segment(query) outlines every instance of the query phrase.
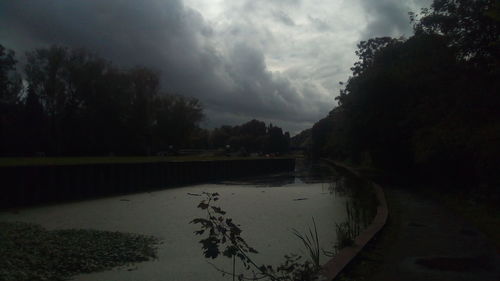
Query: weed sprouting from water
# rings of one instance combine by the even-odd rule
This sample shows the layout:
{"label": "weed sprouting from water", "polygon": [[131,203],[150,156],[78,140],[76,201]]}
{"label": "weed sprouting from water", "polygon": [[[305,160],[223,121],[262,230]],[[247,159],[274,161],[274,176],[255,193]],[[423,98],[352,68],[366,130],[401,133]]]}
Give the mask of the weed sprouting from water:
{"label": "weed sprouting from water", "polygon": [[[206,212],[206,217],[194,219],[191,223],[200,225],[200,229],[194,234],[207,236],[200,240],[205,257],[215,259],[221,255],[231,259],[232,265],[232,271],[227,271],[212,264],[216,269],[224,275],[230,275],[235,280],[258,280],[262,279],[274,281],[303,281],[316,280],[321,269],[320,258],[321,254],[332,257],[343,248],[354,245],[356,237],[360,234],[361,230],[369,224],[375,216],[378,203],[371,184],[357,178],[349,177],[338,177],[330,186],[331,193],[335,193],[349,198],[346,202],[346,220],[340,223],[336,223],[337,242],[333,245],[333,251],[330,252],[320,248],[318,233],[314,217],[312,227],[308,227],[304,234],[293,228],[291,233],[300,240],[306,249],[307,260],[296,254],[286,255],[283,263],[276,267],[269,265],[259,265],[252,255],[258,251],[248,245],[241,235],[242,229],[232,219],[227,217],[225,212],[218,206],[213,205],[219,200],[219,193],[204,193],[205,199],[201,201],[198,207]],[[236,274],[236,261],[241,262],[249,275]]]}
{"label": "weed sprouting from water", "polygon": [[[304,234],[302,234],[295,229],[292,229],[292,233],[302,241],[307,250],[309,257],[317,270],[319,271],[321,267],[320,262],[320,251],[319,240],[316,225],[314,218],[312,218],[313,224],[313,230],[309,227],[307,232]],[[313,231],[314,228],[314,232]]]}
{"label": "weed sprouting from water", "polygon": [[350,176],[352,177],[344,177],[337,179],[330,184],[330,191],[341,196],[347,196],[349,199],[345,202],[346,217],[345,221],[339,223],[335,223],[336,228],[337,240],[333,247],[333,252],[326,252],[329,256],[333,256],[340,250],[346,247],[353,246],[355,242],[355,238],[360,234],[362,229],[368,226],[375,216],[378,204],[376,196],[374,193],[372,184],[362,179]]}
{"label": "weed sprouting from water", "polygon": [[[227,213],[213,203],[219,200],[219,193],[208,193],[204,192],[205,199],[199,203],[198,208],[206,211],[206,218],[197,218],[191,221],[191,223],[200,225],[200,230],[194,232],[197,235],[207,235],[207,237],[200,240],[206,258],[210,258],[215,259],[221,255],[226,257],[232,259],[232,271],[227,271],[216,266],[210,263],[213,267],[224,275],[230,275],[233,279],[244,280],[256,280],[265,279],[273,281],[308,281],[317,280],[317,274],[320,268],[319,263],[319,240],[314,220],[314,232],[309,227],[309,233],[304,235],[295,230],[293,233],[302,240],[308,251],[312,261],[301,261],[302,257],[294,254],[289,255],[285,255],[285,261],[280,265],[276,267],[269,265],[258,265],[250,255],[258,253],[255,249],[248,245],[246,241],[241,237],[241,228],[230,218],[225,217]],[[246,270],[250,272],[251,276],[246,276],[243,274],[236,274],[235,269],[236,260],[242,262]]]}

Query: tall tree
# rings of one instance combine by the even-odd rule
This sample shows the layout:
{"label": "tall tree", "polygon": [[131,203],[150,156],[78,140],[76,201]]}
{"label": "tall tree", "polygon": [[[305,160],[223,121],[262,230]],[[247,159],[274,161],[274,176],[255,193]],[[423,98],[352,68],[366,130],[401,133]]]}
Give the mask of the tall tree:
{"label": "tall tree", "polygon": [[0,103],[4,105],[10,104],[14,104],[18,102],[21,88],[21,79],[19,75],[16,71],[16,62],[15,55],[14,51],[6,49],[5,47],[0,44]]}
{"label": "tall tree", "polygon": [[49,135],[52,146],[52,151],[57,154],[63,153],[62,140],[62,122],[67,105],[69,101],[69,96],[68,94],[69,86],[66,79],[67,74],[65,66],[69,55],[69,50],[65,47],[53,46],[48,49],[38,49],[27,54],[28,62],[25,69],[26,76],[31,90],[35,95],[39,97],[46,113],[49,119],[49,131],[46,133]]}
{"label": "tall tree", "polygon": [[155,145],[158,149],[163,150],[172,145],[176,147],[190,147],[190,141],[194,134],[199,129],[199,123],[204,119],[203,108],[199,100],[192,98],[187,98],[182,96],[170,95],[161,95],[155,99],[154,104],[155,109],[154,114],[153,128],[155,137]]}
{"label": "tall tree", "polygon": [[424,9],[420,19],[415,25],[415,33],[441,34],[449,40],[451,46],[458,48],[460,58],[466,60],[472,60],[476,61],[484,66],[492,67],[496,63],[492,60],[498,60],[500,56],[499,33],[500,35],[500,21],[494,16],[498,10],[500,5],[498,0],[435,0],[432,4],[431,9]]}
{"label": "tall tree", "polygon": [[16,71],[16,61],[14,51],[6,49],[4,46],[0,45],[0,154],[6,154],[11,152],[17,144],[16,138],[19,138],[21,128],[18,127],[20,94],[22,88],[22,84],[20,76]]}
{"label": "tall tree", "polygon": [[430,9],[424,10],[420,17],[415,17],[415,35],[407,39],[375,38],[359,43],[357,53],[359,60],[352,69],[353,73],[338,98],[340,107],[333,109],[329,116],[316,123],[312,130],[313,150],[316,154],[330,156],[391,171],[398,171],[398,175],[426,175],[420,178],[445,180],[449,184],[462,187],[471,186],[478,182],[487,183],[499,182],[500,178],[494,175],[494,167],[500,165],[500,156],[497,146],[492,144],[500,138],[500,103],[498,75],[499,71],[498,42],[500,36],[498,21],[495,15],[499,5],[490,0],[435,0]]}

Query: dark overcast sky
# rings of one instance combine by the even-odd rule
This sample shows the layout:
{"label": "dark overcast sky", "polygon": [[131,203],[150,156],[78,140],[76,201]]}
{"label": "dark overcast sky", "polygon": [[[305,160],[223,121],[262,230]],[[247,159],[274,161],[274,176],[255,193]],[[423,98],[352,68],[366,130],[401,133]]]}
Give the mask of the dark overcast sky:
{"label": "dark overcast sky", "polygon": [[55,44],[87,48],[121,66],[145,65],[161,71],[163,89],[168,92],[197,97],[204,105],[207,118],[203,126],[212,127],[224,124],[238,124],[254,118],[279,125],[293,134],[310,127],[334,107],[334,98],[338,93],[338,82],[347,80],[355,57],[354,52],[358,41],[377,36],[410,36],[411,30],[407,13],[429,5],[431,0],[193,0],[111,0],[7,1],[0,1],[0,44],[16,51],[21,62],[26,51]]}

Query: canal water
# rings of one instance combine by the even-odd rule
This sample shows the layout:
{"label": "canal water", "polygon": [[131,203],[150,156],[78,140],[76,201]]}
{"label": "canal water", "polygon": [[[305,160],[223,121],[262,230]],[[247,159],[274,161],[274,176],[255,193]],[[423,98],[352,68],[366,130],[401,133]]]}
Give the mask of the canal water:
{"label": "canal water", "polygon": [[[255,248],[259,253],[251,256],[256,263],[278,265],[286,254],[294,253],[307,256],[305,249],[300,240],[292,234],[292,228],[304,234],[313,227],[312,218],[315,220],[321,248],[330,252],[336,240],[336,224],[347,220],[346,203],[349,199],[346,192],[336,192],[340,183],[344,182],[342,173],[325,166],[305,166],[298,162],[296,171],[292,173],[279,174],[222,182],[189,186],[144,193],[119,196],[72,203],[22,209],[15,212],[0,213],[0,221],[20,221],[39,224],[48,229],[60,229],[79,228],[127,232],[157,236],[163,241],[158,248],[158,260],[129,265],[101,272],[75,276],[73,280],[84,281],[116,281],[139,280],[145,281],[232,280],[229,276],[223,277],[209,262],[230,271],[232,264],[230,260],[222,256],[215,260],[205,259],[199,241],[201,237],[193,234],[199,227],[189,223],[192,219],[206,216],[203,210],[197,208],[198,203],[204,198],[200,196],[203,192],[220,193],[220,200],[216,202],[243,231],[241,235],[249,245]],[[322,263],[330,258],[322,256]]]}

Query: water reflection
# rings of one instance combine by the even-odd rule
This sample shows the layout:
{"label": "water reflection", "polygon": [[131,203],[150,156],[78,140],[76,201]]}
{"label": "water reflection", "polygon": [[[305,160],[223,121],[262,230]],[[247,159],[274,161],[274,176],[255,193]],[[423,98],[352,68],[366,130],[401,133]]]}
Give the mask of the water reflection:
{"label": "water reflection", "polygon": [[[337,178],[342,178],[342,174],[337,172],[330,166],[324,163],[312,163],[302,159],[298,159],[296,162],[296,167],[294,172],[290,172],[267,175],[256,177],[242,177],[235,180],[223,181],[217,182],[217,184],[232,185],[242,185],[262,187],[278,187],[296,184],[313,184],[322,183],[329,184]],[[335,175],[331,174],[335,172]]]}

